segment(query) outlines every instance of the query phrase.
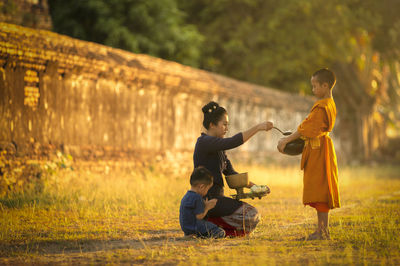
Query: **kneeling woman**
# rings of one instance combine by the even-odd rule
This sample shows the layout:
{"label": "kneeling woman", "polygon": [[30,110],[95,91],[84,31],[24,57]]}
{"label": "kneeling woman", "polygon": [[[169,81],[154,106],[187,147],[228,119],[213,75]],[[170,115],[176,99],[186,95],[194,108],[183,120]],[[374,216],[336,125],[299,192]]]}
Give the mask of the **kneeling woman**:
{"label": "kneeling woman", "polygon": [[[225,150],[233,149],[241,145],[253,136],[260,131],[269,131],[273,126],[273,122],[264,122],[254,126],[246,131],[238,133],[230,138],[223,138],[228,130],[228,115],[225,109],[214,102],[210,102],[202,108],[204,115],[203,125],[206,130],[197,140],[193,157],[194,163],[194,167],[202,166],[208,169],[213,175],[214,179],[214,183],[206,196],[210,199],[215,198],[218,200],[215,207],[209,211],[208,220],[222,227],[226,232],[226,236],[239,236],[247,234],[254,230],[259,221],[259,215],[257,209],[250,205],[244,202],[224,196],[224,184],[222,174],[227,175],[237,174],[225,153]],[[250,182],[249,187],[255,184]]]}

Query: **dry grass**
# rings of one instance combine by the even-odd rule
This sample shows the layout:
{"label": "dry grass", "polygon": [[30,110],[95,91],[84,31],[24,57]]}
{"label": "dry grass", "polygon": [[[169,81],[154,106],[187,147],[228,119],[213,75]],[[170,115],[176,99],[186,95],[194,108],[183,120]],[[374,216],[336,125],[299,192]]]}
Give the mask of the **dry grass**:
{"label": "dry grass", "polygon": [[[153,169],[110,168],[107,163],[96,163],[97,168],[78,167],[75,171],[67,170],[58,172],[54,179],[48,181],[42,194],[17,196],[0,199],[0,264],[28,263],[101,264],[139,263],[152,264],[226,264],[233,265],[248,264],[261,265],[288,264],[400,264],[400,210],[400,167],[361,167],[343,168],[340,172],[340,187],[343,207],[331,212],[331,241],[303,241],[298,239],[313,231],[316,219],[314,211],[301,205],[302,185],[302,172],[296,167],[251,166],[237,165],[237,170],[249,172],[252,180],[260,184],[267,184],[271,189],[271,194],[260,200],[246,200],[257,207],[262,215],[262,221],[252,235],[243,238],[216,240],[183,240],[178,221],[179,201],[188,188],[188,173],[180,175],[163,174]],[[228,190],[227,195],[235,193]]]}

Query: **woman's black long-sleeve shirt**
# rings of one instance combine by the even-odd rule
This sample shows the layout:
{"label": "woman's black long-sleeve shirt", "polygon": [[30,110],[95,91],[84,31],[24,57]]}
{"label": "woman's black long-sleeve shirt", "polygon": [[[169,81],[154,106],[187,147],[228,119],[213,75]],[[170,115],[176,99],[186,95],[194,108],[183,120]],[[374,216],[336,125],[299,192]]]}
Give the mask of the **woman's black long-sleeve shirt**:
{"label": "woman's black long-sleeve shirt", "polygon": [[195,147],[193,158],[194,163],[194,167],[202,166],[206,168],[213,174],[214,180],[214,185],[209,191],[210,196],[214,196],[223,194],[223,188],[224,184],[223,180],[222,173],[226,175],[237,174],[228,158],[225,153],[225,150],[233,149],[243,144],[243,136],[241,132],[231,137],[227,138],[221,138],[207,135],[203,133],[197,140]]}

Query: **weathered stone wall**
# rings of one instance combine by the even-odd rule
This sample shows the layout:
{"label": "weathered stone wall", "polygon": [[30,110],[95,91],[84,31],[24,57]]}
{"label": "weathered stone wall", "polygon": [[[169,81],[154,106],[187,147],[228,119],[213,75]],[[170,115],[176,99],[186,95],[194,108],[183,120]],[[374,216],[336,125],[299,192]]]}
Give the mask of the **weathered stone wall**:
{"label": "weathered stone wall", "polygon": [[[0,22],[0,142],[14,142],[21,153],[42,152],[56,148],[61,149],[77,157],[130,156],[142,157],[146,155],[168,154],[173,158],[177,154],[183,152],[191,153],[197,138],[202,130],[202,116],[201,107],[210,100],[215,100],[227,108],[230,118],[230,135],[269,118],[282,129],[293,129],[305,117],[313,103],[310,98],[290,94],[230,79],[225,77],[145,55],[132,53],[96,44],[78,40],[43,30],[36,30]],[[236,155],[259,157],[276,152],[276,144],[280,136],[277,132],[261,133],[235,151]]]}

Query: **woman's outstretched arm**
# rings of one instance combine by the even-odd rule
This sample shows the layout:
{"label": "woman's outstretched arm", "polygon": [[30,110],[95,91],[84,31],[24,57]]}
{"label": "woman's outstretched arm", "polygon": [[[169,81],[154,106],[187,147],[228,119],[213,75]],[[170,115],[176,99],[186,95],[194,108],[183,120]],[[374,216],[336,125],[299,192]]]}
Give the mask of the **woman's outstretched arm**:
{"label": "woman's outstretched arm", "polygon": [[261,123],[243,132],[242,131],[243,138],[243,142],[245,142],[251,138],[253,136],[259,131],[268,131],[273,128],[273,123],[269,121],[268,121]]}
{"label": "woman's outstretched arm", "polygon": [[273,122],[263,122],[253,127],[246,131],[237,134],[231,137],[227,138],[223,138],[206,135],[198,139],[196,146],[203,151],[209,152],[210,151],[214,151],[227,150],[235,148],[241,145],[259,131],[263,130],[268,131],[273,127]]}

